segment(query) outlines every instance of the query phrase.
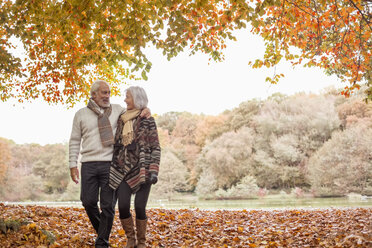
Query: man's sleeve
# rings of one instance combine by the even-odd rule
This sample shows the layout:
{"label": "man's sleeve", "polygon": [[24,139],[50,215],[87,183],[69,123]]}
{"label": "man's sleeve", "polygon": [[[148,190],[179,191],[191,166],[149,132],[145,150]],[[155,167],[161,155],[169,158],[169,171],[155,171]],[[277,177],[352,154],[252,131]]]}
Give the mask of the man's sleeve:
{"label": "man's sleeve", "polygon": [[120,115],[126,112],[126,108],[125,108],[121,106],[120,105],[121,112],[120,110]]}
{"label": "man's sleeve", "polygon": [[71,134],[69,142],[69,168],[77,167],[77,162],[80,151],[81,139],[81,132],[80,119],[78,114],[76,113],[74,117]]}

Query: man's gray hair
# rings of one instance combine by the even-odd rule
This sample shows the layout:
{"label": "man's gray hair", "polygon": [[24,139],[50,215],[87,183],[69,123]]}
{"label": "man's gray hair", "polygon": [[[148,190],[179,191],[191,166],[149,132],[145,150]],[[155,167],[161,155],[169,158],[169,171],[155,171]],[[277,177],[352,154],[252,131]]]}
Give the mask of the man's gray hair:
{"label": "man's gray hair", "polygon": [[142,87],[136,86],[131,86],[125,91],[129,91],[131,94],[133,98],[133,102],[135,107],[138,109],[143,109],[147,107],[148,101],[147,95],[145,91]]}
{"label": "man's gray hair", "polygon": [[93,93],[97,92],[101,84],[103,83],[107,84],[110,88],[110,86],[106,81],[102,80],[96,80],[96,82],[95,80],[91,86],[90,93],[91,96],[93,96]]}

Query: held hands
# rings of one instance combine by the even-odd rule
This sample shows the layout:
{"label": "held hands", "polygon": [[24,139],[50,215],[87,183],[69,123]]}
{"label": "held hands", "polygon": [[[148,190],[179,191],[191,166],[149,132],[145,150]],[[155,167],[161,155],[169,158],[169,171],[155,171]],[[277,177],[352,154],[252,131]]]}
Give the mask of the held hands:
{"label": "held hands", "polygon": [[72,167],[74,168],[70,168],[70,175],[72,180],[77,184],[79,183],[79,172],[78,167]]}
{"label": "held hands", "polygon": [[151,173],[150,176],[149,180],[151,184],[156,184],[158,180],[158,178],[156,174],[155,173]]}

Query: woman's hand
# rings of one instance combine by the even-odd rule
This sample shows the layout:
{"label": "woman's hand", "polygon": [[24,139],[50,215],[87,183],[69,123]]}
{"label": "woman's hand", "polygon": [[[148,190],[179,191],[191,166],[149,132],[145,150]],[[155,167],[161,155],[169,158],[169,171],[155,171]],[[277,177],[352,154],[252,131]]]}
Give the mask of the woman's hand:
{"label": "woman's hand", "polygon": [[150,179],[149,179],[151,184],[156,184],[158,180],[158,178],[156,174],[154,173],[150,173]]}

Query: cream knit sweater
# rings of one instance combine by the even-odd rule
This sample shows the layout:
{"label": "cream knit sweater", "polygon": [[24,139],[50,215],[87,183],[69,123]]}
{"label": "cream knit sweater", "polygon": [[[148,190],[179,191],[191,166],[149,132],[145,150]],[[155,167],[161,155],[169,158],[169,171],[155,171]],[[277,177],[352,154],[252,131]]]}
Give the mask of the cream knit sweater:
{"label": "cream knit sweater", "polygon": [[[81,162],[102,161],[111,161],[113,154],[113,146],[105,147],[102,146],[99,133],[97,115],[91,110],[86,107],[76,112],[74,117],[72,129],[70,138],[69,143],[69,167],[72,168],[77,166],[78,157],[81,153]],[[109,118],[113,131],[113,135],[115,135],[117,124],[118,119],[120,115],[124,112],[124,108],[117,104],[111,104],[112,108],[112,112]]]}

